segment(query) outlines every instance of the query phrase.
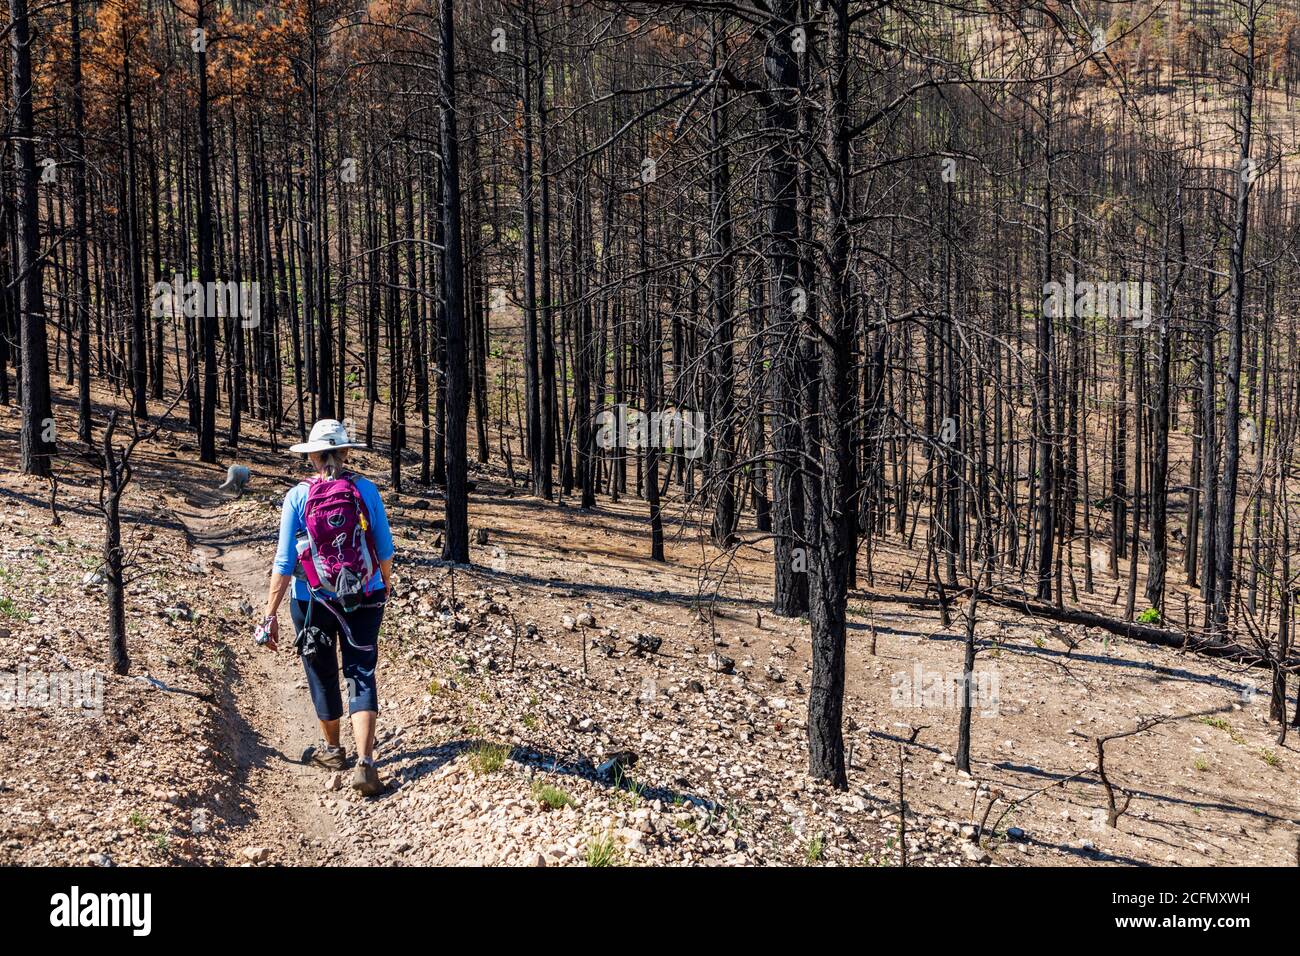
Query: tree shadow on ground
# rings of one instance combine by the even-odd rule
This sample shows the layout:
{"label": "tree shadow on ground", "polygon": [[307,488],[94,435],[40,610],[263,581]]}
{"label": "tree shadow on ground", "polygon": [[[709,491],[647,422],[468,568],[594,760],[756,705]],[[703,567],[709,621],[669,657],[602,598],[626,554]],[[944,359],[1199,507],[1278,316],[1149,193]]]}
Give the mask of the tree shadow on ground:
{"label": "tree shadow on ground", "polygon": [[378,766],[387,767],[406,761],[415,760],[414,764],[399,768],[396,773],[404,783],[410,783],[449,764],[459,756],[489,748],[503,748],[506,752],[504,759],[548,773],[584,779],[607,790],[632,793],[647,801],[659,800],[665,804],[676,805],[687,804],[713,811],[719,809],[719,803],[713,799],[669,787],[652,785],[637,781],[634,773],[616,770],[601,774],[591,759],[583,755],[564,755],[523,745],[499,744],[484,738],[468,737],[383,756],[378,760]]}

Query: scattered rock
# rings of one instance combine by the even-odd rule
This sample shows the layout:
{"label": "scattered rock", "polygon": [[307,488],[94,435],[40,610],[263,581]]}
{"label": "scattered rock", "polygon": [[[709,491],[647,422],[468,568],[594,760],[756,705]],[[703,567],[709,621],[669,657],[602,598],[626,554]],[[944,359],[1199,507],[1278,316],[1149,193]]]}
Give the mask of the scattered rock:
{"label": "scattered rock", "polygon": [[175,605],[164,608],[164,614],[173,620],[193,621],[194,617],[194,612],[185,602],[178,602]]}
{"label": "scattered rock", "polygon": [[981,864],[990,862],[991,858],[988,852],[973,842],[965,841],[961,844],[961,851],[963,856],[968,860],[974,863]]}
{"label": "scattered rock", "polygon": [[707,660],[707,664],[710,670],[718,673],[727,674],[734,673],[735,663],[734,659],[721,654],[715,650],[711,652]]}
{"label": "scattered rock", "polygon": [[616,779],[626,776],[628,770],[638,762],[639,758],[635,752],[629,751],[618,751],[610,756],[598,766],[596,771],[599,776],[606,779]]}
{"label": "scattered rock", "polygon": [[663,643],[661,638],[647,634],[640,633],[628,638],[628,642],[633,648],[635,653],[648,653],[653,654],[659,651]]}

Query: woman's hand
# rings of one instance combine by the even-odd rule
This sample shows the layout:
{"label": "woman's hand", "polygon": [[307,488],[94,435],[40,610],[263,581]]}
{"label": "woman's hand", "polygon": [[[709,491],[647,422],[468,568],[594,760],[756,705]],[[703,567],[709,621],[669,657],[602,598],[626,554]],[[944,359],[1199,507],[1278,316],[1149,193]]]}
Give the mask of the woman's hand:
{"label": "woman's hand", "polygon": [[268,636],[265,646],[273,650],[277,649],[278,629],[278,610],[291,581],[290,575],[281,575],[273,569],[270,576],[265,625]]}
{"label": "woman's hand", "polygon": [[278,639],[278,615],[269,614],[255,632],[253,641],[258,645],[267,647],[273,651],[277,649]]}

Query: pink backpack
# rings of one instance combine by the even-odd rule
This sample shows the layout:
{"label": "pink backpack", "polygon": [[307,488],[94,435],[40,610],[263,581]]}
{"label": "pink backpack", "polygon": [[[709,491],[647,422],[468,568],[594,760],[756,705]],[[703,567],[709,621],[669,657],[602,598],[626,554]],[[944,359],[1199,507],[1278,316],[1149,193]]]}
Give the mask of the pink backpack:
{"label": "pink backpack", "polygon": [[313,593],[321,590],[333,592],[345,607],[355,606],[368,592],[370,583],[379,565],[366,507],[351,475],[346,474],[336,479],[314,479],[309,482],[304,514],[305,533],[298,534],[297,552],[307,582]]}

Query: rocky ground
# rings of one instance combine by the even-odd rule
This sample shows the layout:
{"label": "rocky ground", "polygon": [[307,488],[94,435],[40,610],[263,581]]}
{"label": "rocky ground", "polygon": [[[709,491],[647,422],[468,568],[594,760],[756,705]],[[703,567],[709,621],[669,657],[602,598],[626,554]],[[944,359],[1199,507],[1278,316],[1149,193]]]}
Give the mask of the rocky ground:
{"label": "rocky ground", "polygon": [[[854,596],[846,707],[850,789],[842,794],[809,782],[803,773],[810,648],[806,623],[768,616],[763,546],[741,549],[722,575],[688,524],[674,526],[666,564],[650,563],[640,503],[633,499],[589,513],[522,495],[494,468],[477,468],[471,511],[474,567],[453,569],[437,560],[441,501],[409,478],[402,495],[387,487],[385,462],[363,454],[358,463],[383,489],[398,542],[398,587],[381,632],[379,765],[390,791],[366,801],[340,776],[301,766],[297,755],[317,734],[300,667],[290,651],[265,652],[249,641],[273,549],[279,502],[299,467],[255,436],[224,459],[251,465],[254,484],[240,499],[213,492],[222,470],[197,464],[187,431],[167,428],[142,453],[125,512],[135,567],[128,591],[131,674],[105,678],[102,717],[69,708],[0,709],[0,863],[138,864],[898,865],[900,768],[908,865],[1287,864],[1296,856],[1300,759],[1267,720],[1269,684],[1254,671],[984,607],[977,628],[983,696],[974,720],[972,775],[954,770],[957,712],[941,687],[961,663],[960,629],[942,627],[934,609]],[[0,672],[106,670],[104,587],[96,578],[102,529],[95,467],[71,454],[60,470],[60,526],[51,526],[47,485],[13,475],[16,416],[0,413],[0,496]],[[1106,767],[1131,800],[1117,827],[1108,826],[1090,738],[1131,728],[1143,715],[1200,713],[1109,744]],[[886,592],[915,556],[881,547],[874,590]],[[977,846],[968,835],[982,818],[992,829]],[[700,601],[699,594],[722,579],[718,601]]]}
{"label": "rocky ground", "polygon": [[[226,816],[234,770],[220,745],[228,712],[232,644],[243,632],[218,596],[220,583],[209,580],[191,558],[183,529],[164,505],[138,486],[124,504],[131,529],[125,540],[133,561],[127,589],[127,619],[132,665],[127,677],[107,673],[105,589],[99,574],[103,519],[95,509],[99,485],[81,466],[59,484],[59,524],[52,524],[45,484],[12,476],[14,444],[4,435],[6,477],[0,483],[0,673],[25,676],[28,707],[12,697],[0,707],[0,864],[120,865],[221,862],[225,855],[221,840],[214,840],[216,821]],[[53,706],[45,699],[48,674],[63,682],[93,671],[103,685],[85,684],[85,707]],[[11,433],[17,417],[5,415],[0,420]]]}

